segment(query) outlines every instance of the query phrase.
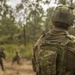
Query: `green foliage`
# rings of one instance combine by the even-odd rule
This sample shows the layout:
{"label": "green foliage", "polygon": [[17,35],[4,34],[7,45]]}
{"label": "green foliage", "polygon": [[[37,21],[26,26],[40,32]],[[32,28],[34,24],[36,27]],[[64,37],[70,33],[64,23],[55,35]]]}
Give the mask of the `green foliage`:
{"label": "green foliage", "polygon": [[[24,57],[30,57],[32,56],[32,52],[33,44],[39,37],[43,32],[45,30],[46,32],[53,28],[51,20],[51,14],[54,8],[50,7],[45,11],[44,12],[44,8],[40,5],[42,4],[46,5],[50,5],[48,4],[52,1],[50,0],[34,0],[36,1],[28,0],[21,0],[21,3],[18,4],[15,9],[10,6],[6,3],[8,1],[6,0],[1,0],[0,3],[0,45],[4,45],[6,49],[5,48],[5,52],[8,58],[9,58],[13,57],[16,50],[20,50],[21,56]],[[56,0],[57,3],[62,3],[62,4],[66,2],[66,0]],[[74,28],[71,33],[74,35],[75,35],[75,28]],[[67,3],[71,4],[70,1]],[[75,6],[75,2],[73,5]],[[25,45],[26,43],[26,47]]]}
{"label": "green foliage", "polygon": [[8,36],[4,35],[6,36],[2,35],[0,38],[0,44],[14,44],[23,43],[23,40],[21,34],[20,37],[22,38],[19,38],[19,36],[15,36],[14,34],[14,37],[11,37],[11,35],[6,35]]}
{"label": "green foliage", "polygon": [[[24,51],[23,49],[21,50],[22,52],[21,51],[22,57],[27,57],[28,58],[32,56],[32,54],[33,44],[28,44],[26,45]],[[24,48],[24,47],[23,46],[23,48]]]}
{"label": "green foliage", "polygon": [[5,53],[8,59],[9,58],[10,58],[14,56],[14,53],[18,48],[19,47],[13,44],[11,45],[12,44],[8,45],[6,44],[4,45],[5,47]]}
{"label": "green foliage", "polygon": [[12,41],[11,36],[10,35],[6,36],[2,36],[4,35],[0,36],[0,44],[11,43]]}
{"label": "green foliage", "polygon": [[27,46],[22,45],[24,44],[21,45],[11,44],[10,45],[8,44],[3,45],[5,46],[5,53],[7,57],[8,58],[12,58],[15,54],[16,50],[18,50],[21,57],[24,58],[30,58],[32,55],[33,44],[27,44]]}
{"label": "green foliage", "polygon": [[53,25],[51,20],[51,16],[53,12],[53,9],[55,8],[52,7],[47,9],[46,20],[44,24],[44,25],[46,29],[45,30],[46,32],[53,28]]}
{"label": "green foliage", "polygon": [[66,0],[59,0],[59,4],[61,4],[65,5],[66,4]]}
{"label": "green foliage", "polygon": [[[50,1],[48,0],[44,1],[40,0],[36,0],[35,2],[33,1],[25,0],[21,0],[21,3],[18,4],[15,9],[11,8],[11,6],[8,6],[6,2],[8,1],[2,0],[4,1],[0,2],[1,5],[0,6],[4,9],[0,9],[1,10],[0,15],[1,15],[0,24],[0,33],[2,37],[0,38],[1,44],[8,43],[10,44],[11,43],[15,44],[20,43],[18,44],[25,43],[25,39],[26,41],[31,40],[36,40],[40,35],[43,31],[42,28],[43,28],[42,25],[44,26],[44,22],[46,24],[48,24],[49,26],[50,20],[46,20],[46,23],[45,22],[44,20],[43,22],[44,16],[44,10],[42,6],[41,7],[40,3],[49,4]],[[17,21],[15,20],[20,19]],[[49,27],[47,26],[46,26],[47,28]]]}
{"label": "green foliage", "polygon": [[16,24],[15,18],[13,14],[14,14],[14,9],[9,6],[8,6],[6,2],[8,1],[6,0],[2,0],[4,1],[0,2],[0,8],[3,8],[1,9],[0,10],[0,34],[3,35],[8,35],[6,36],[10,35],[11,37],[15,36],[13,35],[19,31],[18,25],[17,27]]}

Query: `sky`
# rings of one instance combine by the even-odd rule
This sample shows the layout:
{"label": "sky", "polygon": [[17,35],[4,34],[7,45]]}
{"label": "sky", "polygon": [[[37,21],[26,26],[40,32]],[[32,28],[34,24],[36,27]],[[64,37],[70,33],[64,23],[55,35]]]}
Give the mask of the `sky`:
{"label": "sky", "polygon": [[6,3],[12,6],[13,7],[15,7],[19,2],[20,4],[21,0],[10,0]]}
{"label": "sky", "polygon": [[[12,6],[13,7],[15,7],[19,2],[20,4],[21,0],[9,0],[8,4]],[[51,2],[50,6],[55,6],[54,1],[56,0],[51,0]],[[75,2],[75,0],[72,1]]]}
{"label": "sky", "polygon": [[[9,5],[11,5],[14,9],[16,5],[22,1],[20,0],[8,0],[10,1],[6,3]],[[58,5],[54,4],[55,0],[51,0],[51,2],[49,6],[47,5],[42,5],[45,11],[48,7],[56,6],[55,7]],[[75,2],[75,0],[72,1]]]}
{"label": "sky", "polygon": [[[14,9],[16,5],[22,1],[20,0],[9,0],[9,2],[7,2],[7,4],[12,6]],[[51,0],[50,6],[56,6],[54,3],[55,0]],[[45,11],[48,7],[49,6],[41,5],[45,8],[44,9]]]}

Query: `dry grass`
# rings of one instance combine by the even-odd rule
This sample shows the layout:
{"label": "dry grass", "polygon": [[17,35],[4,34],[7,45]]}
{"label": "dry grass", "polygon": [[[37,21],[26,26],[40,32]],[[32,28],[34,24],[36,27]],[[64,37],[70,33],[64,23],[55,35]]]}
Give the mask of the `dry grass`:
{"label": "dry grass", "polygon": [[0,68],[0,75],[35,75],[35,73],[34,73],[32,68],[31,61],[29,60],[22,60],[21,62],[23,63],[21,65],[17,65],[16,62],[13,66],[10,61],[4,62],[5,64],[5,72],[3,72]]}

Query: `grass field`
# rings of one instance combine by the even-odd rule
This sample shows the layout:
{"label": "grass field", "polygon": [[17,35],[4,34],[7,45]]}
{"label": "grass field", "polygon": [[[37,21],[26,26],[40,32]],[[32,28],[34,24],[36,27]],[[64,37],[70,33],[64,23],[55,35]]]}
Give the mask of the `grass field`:
{"label": "grass field", "polygon": [[15,62],[12,66],[11,61],[5,61],[4,64],[5,68],[5,72],[2,71],[0,66],[0,75],[35,75],[34,70],[33,72],[31,60],[22,59],[21,61],[21,65],[17,65]]}
{"label": "grass field", "polygon": [[14,56],[16,51],[18,50],[20,55],[20,56],[24,58],[24,57],[31,58],[32,54],[33,46],[33,44],[28,44],[25,46],[24,44],[20,45],[12,44],[6,44],[4,45],[5,49],[5,53],[7,57],[8,58],[12,58]]}
{"label": "grass field", "polygon": [[[3,47],[4,45],[5,49],[4,51],[6,55],[6,60],[4,60],[5,72],[2,71],[0,66],[0,75],[35,75],[34,70],[33,72],[31,60],[32,54],[33,44],[27,44],[26,46],[22,44],[21,45],[11,44],[4,44]],[[21,57],[21,65],[17,65],[16,62],[13,66],[12,64],[12,60],[15,54],[15,52],[18,50]],[[29,59],[30,59],[30,60],[29,61]]]}

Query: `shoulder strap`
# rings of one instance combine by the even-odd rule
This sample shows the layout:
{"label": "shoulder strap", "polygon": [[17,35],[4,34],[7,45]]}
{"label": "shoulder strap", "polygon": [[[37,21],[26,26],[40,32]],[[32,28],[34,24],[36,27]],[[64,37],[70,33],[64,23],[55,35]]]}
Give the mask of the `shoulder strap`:
{"label": "shoulder strap", "polygon": [[[63,42],[59,44],[59,48],[60,48],[58,52],[59,52],[58,55],[58,62],[60,63],[57,63],[57,68],[58,66],[57,71],[57,75],[65,75],[66,69],[66,61],[67,49],[67,45],[71,40],[70,39],[66,37],[64,41]],[[61,51],[60,52],[60,50],[61,50]]]}
{"label": "shoulder strap", "polygon": [[36,47],[38,47],[40,44],[44,36],[45,35],[41,35],[40,37],[35,44],[33,50],[37,51],[35,50],[37,50]]}
{"label": "shoulder strap", "polygon": [[65,46],[71,41],[71,38],[67,37],[70,35],[67,34],[64,39],[63,42],[60,43],[60,45]]}

